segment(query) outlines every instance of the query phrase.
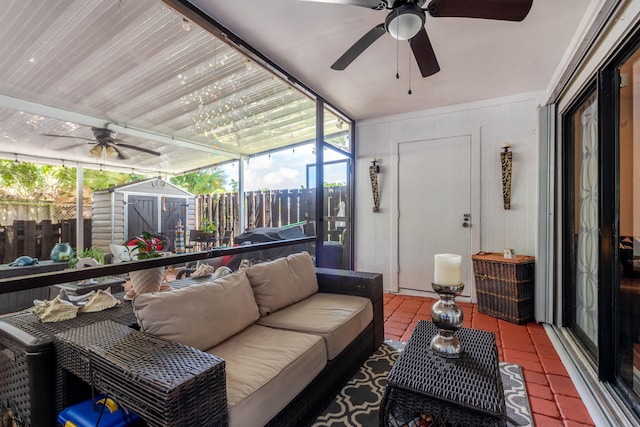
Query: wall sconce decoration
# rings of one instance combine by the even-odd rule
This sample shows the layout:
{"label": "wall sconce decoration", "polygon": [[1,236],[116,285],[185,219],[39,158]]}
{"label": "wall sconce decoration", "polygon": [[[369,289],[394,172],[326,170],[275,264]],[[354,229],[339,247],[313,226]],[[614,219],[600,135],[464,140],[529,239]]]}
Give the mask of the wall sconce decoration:
{"label": "wall sconce decoration", "polygon": [[501,155],[502,180],[503,194],[503,202],[505,210],[510,210],[511,189],[512,173],[512,151],[508,151],[511,145],[507,143],[502,145],[503,152],[502,150]]}
{"label": "wall sconce decoration", "polygon": [[379,212],[379,190],[378,185],[377,174],[380,173],[379,159],[373,158],[371,166],[369,168],[369,172],[372,190],[374,206],[373,207],[373,212]]}

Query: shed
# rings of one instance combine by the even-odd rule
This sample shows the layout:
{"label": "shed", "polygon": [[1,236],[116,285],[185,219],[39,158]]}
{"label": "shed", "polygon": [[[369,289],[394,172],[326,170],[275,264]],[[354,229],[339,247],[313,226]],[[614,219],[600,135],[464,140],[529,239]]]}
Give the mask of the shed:
{"label": "shed", "polygon": [[92,245],[109,252],[109,244],[121,244],[125,241],[146,231],[158,233],[165,235],[170,243],[168,250],[173,250],[177,221],[181,218],[186,233],[195,227],[195,199],[194,195],[160,178],[153,178],[124,184],[93,192],[92,213]]}

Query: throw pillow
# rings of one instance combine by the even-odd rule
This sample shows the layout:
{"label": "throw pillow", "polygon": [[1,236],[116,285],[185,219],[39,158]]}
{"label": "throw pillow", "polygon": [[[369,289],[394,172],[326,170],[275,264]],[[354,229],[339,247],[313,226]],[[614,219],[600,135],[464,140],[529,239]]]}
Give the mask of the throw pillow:
{"label": "throw pillow", "polygon": [[305,294],[305,298],[318,292],[318,285],[317,278],[313,261],[309,253],[305,251],[287,256],[287,261],[295,284],[298,289],[302,290],[302,293]]}
{"label": "throw pillow", "polygon": [[137,295],[132,302],[138,322],[142,331],[191,346],[202,351],[206,351],[254,323],[260,316],[247,276],[242,272],[238,272],[216,280],[165,292]]}
{"label": "throw pillow", "polygon": [[318,291],[317,279],[310,255],[306,251],[272,261],[256,264],[244,270],[249,278],[261,316],[267,315],[304,299],[310,296]]}

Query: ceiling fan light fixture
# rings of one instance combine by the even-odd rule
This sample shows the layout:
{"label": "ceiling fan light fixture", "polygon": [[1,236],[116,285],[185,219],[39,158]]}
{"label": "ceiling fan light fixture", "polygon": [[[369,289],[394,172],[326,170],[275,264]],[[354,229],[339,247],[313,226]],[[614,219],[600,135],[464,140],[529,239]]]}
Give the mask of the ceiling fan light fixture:
{"label": "ceiling fan light fixture", "polygon": [[90,153],[94,156],[97,157],[101,157],[103,149],[103,147],[99,145],[96,145],[90,149]]}
{"label": "ceiling fan light fixture", "polygon": [[106,157],[111,158],[117,158],[119,155],[118,151],[113,147],[113,146],[109,145],[105,147],[105,153]]}
{"label": "ceiling fan light fixture", "polygon": [[389,13],[389,14],[385,20],[385,27],[391,36],[398,40],[408,40],[412,38],[424,27],[425,21],[425,12],[414,4],[407,4]]}

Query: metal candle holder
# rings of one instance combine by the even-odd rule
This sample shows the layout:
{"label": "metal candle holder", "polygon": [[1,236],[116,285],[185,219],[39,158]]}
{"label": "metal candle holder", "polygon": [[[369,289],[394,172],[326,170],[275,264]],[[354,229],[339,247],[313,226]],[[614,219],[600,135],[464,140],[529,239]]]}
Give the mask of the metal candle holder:
{"label": "metal candle holder", "polygon": [[460,295],[465,287],[463,283],[455,285],[445,285],[432,282],[432,286],[435,292],[439,295],[440,299],[432,307],[432,320],[438,329],[438,333],[431,339],[431,349],[437,354],[446,358],[458,358],[464,353],[464,349],[458,338],[453,334],[462,327],[464,315],[461,308],[455,303],[455,297]]}

